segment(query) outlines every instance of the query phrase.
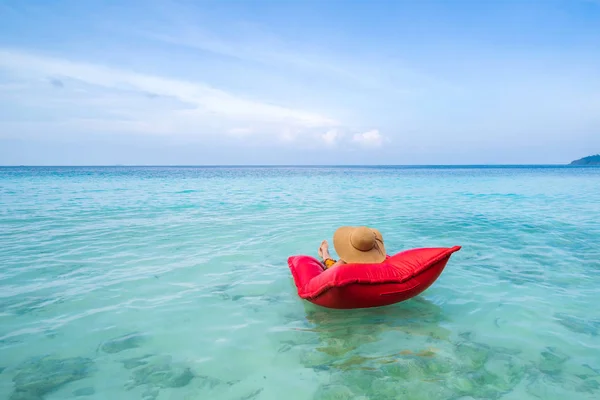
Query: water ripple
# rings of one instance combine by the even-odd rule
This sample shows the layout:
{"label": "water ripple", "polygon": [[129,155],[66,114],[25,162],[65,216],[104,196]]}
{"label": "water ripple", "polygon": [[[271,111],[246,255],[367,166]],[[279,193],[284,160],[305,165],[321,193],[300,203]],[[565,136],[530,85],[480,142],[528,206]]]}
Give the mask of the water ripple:
{"label": "water ripple", "polygon": [[[600,215],[599,168],[94,168],[0,168],[0,397],[63,398],[171,398],[276,399],[283,392],[293,399],[395,399],[399,398],[550,399],[596,399],[600,393],[600,317],[593,311],[600,300]],[[329,239],[337,225],[374,224],[383,232],[389,252],[413,247],[463,245],[439,280],[421,296],[403,304],[374,310],[325,310],[298,300],[285,260],[291,254],[315,254],[321,239]]]}

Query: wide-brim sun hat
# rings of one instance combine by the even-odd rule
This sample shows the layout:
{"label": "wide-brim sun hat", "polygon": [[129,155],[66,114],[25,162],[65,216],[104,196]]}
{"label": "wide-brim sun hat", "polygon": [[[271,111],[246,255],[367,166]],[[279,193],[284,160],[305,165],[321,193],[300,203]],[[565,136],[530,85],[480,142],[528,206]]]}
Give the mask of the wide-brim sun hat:
{"label": "wide-brim sun hat", "polygon": [[381,233],[376,229],[363,226],[356,227],[350,226],[345,226],[337,229],[334,234],[333,239],[334,248],[339,257],[347,263],[369,264],[383,262],[386,257],[386,251]]}

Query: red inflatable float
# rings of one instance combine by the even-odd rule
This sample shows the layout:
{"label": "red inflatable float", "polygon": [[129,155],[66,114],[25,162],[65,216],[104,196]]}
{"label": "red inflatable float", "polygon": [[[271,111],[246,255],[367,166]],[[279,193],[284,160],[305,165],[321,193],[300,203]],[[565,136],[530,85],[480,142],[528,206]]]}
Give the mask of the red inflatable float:
{"label": "red inflatable float", "polygon": [[439,277],[453,253],[461,249],[460,245],[449,248],[422,248],[407,250],[386,258],[382,263],[372,264],[347,264],[325,269],[320,261],[310,256],[293,256],[288,258],[288,264],[300,297],[323,307],[339,309],[366,308],[384,306],[400,302],[411,298],[423,292]]}

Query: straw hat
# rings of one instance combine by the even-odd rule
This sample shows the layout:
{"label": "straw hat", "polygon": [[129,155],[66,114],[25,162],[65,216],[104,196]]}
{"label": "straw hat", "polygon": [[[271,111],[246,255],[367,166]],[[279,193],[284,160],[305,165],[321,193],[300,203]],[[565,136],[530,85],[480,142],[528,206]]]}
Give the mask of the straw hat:
{"label": "straw hat", "polygon": [[353,227],[347,226],[338,228],[335,232],[333,238],[333,242],[335,250],[339,257],[347,263],[357,263],[361,264],[378,263],[383,262],[386,257],[386,251],[381,233],[376,229],[365,227]]}

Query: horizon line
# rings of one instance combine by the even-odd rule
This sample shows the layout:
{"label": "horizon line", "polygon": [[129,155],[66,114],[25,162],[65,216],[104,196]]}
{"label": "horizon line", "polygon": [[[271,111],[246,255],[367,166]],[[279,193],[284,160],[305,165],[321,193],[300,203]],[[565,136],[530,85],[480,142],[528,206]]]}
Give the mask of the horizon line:
{"label": "horizon line", "polygon": [[555,163],[515,164],[494,163],[492,164],[74,164],[70,165],[50,164],[22,164],[0,165],[0,168],[78,168],[101,167],[107,168],[124,167],[164,167],[179,168],[186,167],[205,168],[256,167],[354,167],[452,167],[559,167],[563,166],[578,167],[587,167],[595,165],[584,165]]}

